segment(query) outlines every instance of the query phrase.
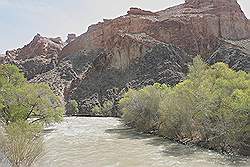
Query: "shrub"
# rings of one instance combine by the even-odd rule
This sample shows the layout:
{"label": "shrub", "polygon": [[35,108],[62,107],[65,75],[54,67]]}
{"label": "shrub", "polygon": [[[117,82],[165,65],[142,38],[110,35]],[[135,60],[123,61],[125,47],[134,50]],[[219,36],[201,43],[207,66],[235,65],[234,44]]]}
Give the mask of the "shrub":
{"label": "shrub", "polygon": [[144,132],[148,132],[152,130],[157,131],[162,136],[181,141],[187,139],[196,142],[201,142],[207,147],[221,151],[232,152],[245,152],[249,155],[250,151],[245,149],[249,148],[250,130],[250,123],[249,119],[250,109],[250,74],[242,71],[237,72],[231,69],[225,63],[219,63],[209,66],[203,62],[199,56],[194,59],[193,67],[191,66],[186,80],[171,88],[164,85],[157,84],[153,86],[148,86],[139,90],[129,90],[120,102],[121,109],[123,112],[123,119],[125,123]]}
{"label": "shrub", "polygon": [[42,127],[37,124],[35,125],[31,125],[26,122],[18,122],[10,124],[7,128],[6,128],[4,136],[1,136],[1,146],[0,151],[3,152],[6,157],[13,167],[26,167],[31,166],[34,161],[40,156],[42,155],[43,151],[43,142],[40,132],[41,134],[41,128]]}
{"label": "shrub", "polygon": [[41,136],[41,131],[44,125],[51,123],[62,121],[63,117],[64,107],[62,106],[61,99],[54,94],[48,85],[44,84],[29,83],[24,77],[24,76],[16,66],[12,65],[0,65],[0,124],[3,128],[5,133],[1,132],[1,136],[0,145],[1,143],[0,151],[3,152],[12,166],[20,167],[21,166],[25,167],[30,166],[37,157],[41,155],[43,147],[43,140]]}
{"label": "shrub", "polygon": [[168,87],[164,85],[162,86],[158,84],[153,85],[155,86],[148,86],[143,89],[138,90],[134,90],[130,89],[124,96],[121,100],[119,104],[122,111],[123,115],[122,117],[125,123],[131,126],[136,128],[141,131],[145,132],[149,132],[157,130],[159,125],[159,119],[160,115],[158,111],[160,99],[164,91],[163,90],[168,89]]}
{"label": "shrub", "polygon": [[105,116],[109,117],[107,116],[112,116],[113,104],[113,102],[109,100],[107,101],[106,101],[101,105],[95,105],[95,106],[92,110],[92,112],[95,114],[93,115],[100,116]]}
{"label": "shrub", "polygon": [[66,105],[66,114],[69,115],[73,115],[79,113],[78,104],[76,100],[70,100]]}
{"label": "shrub", "polygon": [[172,89],[171,92],[162,98],[160,103],[159,112],[161,113],[161,117],[160,121],[162,122],[159,131],[160,129],[160,134],[166,137],[174,139],[178,139],[192,136],[191,129],[192,131],[192,123],[193,107],[192,103],[193,101],[193,97],[189,95],[189,90],[186,86],[191,81],[186,81],[181,84],[177,85],[177,87]]}

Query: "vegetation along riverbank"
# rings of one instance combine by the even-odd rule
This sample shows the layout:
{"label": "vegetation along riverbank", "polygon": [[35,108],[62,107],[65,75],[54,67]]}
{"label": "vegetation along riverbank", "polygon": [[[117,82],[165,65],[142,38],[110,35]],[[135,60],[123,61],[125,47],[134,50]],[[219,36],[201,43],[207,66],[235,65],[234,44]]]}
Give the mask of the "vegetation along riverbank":
{"label": "vegetation along riverbank", "polygon": [[163,84],[155,84],[152,86],[147,86],[138,90],[130,89],[120,101],[120,107],[123,113],[122,118],[126,124],[143,132],[150,133],[154,133],[167,138],[185,143],[191,143],[222,152],[250,155],[250,124],[249,120],[250,102],[250,74],[242,71],[236,72],[223,63],[219,63],[209,66],[202,61],[200,57],[194,59],[193,66],[189,67],[189,72],[186,79],[173,87]]}
{"label": "vegetation along riverbank", "polygon": [[43,140],[42,131],[44,126],[53,123],[62,121],[63,118],[64,108],[60,100],[52,91],[47,84],[28,83],[24,76],[16,66],[12,65],[0,65],[0,121],[1,125],[0,134],[0,150],[4,155],[9,163],[14,167],[29,167],[37,158],[43,154]]}

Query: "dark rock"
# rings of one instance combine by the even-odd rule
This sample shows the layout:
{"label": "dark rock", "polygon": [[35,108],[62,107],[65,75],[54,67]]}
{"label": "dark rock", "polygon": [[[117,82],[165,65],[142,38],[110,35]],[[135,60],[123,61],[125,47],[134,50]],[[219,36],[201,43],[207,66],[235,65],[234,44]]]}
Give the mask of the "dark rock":
{"label": "dark rock", "polygon": [[147,85],[151,85],[157,82],[161,83],[165,83],[173,85],[183,80],[187,71],[188,63],[191,59],[189,57],[185,52],[178,48],[172,45],[159,45],[148,51],[144,57],[139,58],[125,70],[119,70],[111,67],[104,63],[108,58],[108,53],[101,53],[93,62],[90,66],[91,66],[85,73],[85,75],[78,84],[73,90],[70,99],[77,99],[81,106],[81,112],[89,113],[89,109],[95,104],[101,103],[107,99],[114,101],[118,100],[121,96],[120,92],[129,87],[132,88],[140,88]]}
{"label": "dark rock", "polygon": [[221,46],[221,47],[217,49],[207,61],[210,64],[214,64],[217,62],[223,62],[227,64],[233,69],[237,70],[241,70],[249,72],[250,70],[250,49],[248,48],[250,45],[250,41],[248,40],[244,40],[246,41],[228,41]]}
{"label": "dark rock", "polygon": [[67,39],[65,42],[68,44],[75,40],[76,38],[76,34],[68,34]]}

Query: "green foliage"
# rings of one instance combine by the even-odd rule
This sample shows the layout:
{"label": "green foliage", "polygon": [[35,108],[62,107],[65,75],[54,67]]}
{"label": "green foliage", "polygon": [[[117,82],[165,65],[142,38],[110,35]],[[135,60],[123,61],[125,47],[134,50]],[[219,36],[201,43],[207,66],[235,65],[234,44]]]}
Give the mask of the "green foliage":
{"label": "green foliage", "polygon": [[228,152],[240,152],[246,143],[250,138],[249,134],[250,128],[249,116],[250,112],[250,74],[242,71],[235,72],[223,63],[219,63],[209,66],[203,62],[199,56],[194,59],[193,67],[191,66],[186,80],[171,88],[164,85],[162,86],[158,84],[146,87],[140,90],[130,90],[119,103],[123,112],[123,118],[124,122],[142,131],[147,132],[153,129],[157,131],[161,135],[172,139],[179,140],[189,139],[194,142],[203,142],[207,147]]}
{"label": "green foliage", "polygon": [[42,84],[29,83],[25,80],[24,76],[19,71],[17,67],[10,65],[0,65],[0,110],[0,119],[7,124],[14,122],[20,121],[24,121],[26,120],[32,123],[39,123],[46,124],[56,122],[58,122],[62,120],[63,113],[63,109],[62,104],[60,100],[52,91],[47,84]]}
{"label": "green foliage", "polygon": [[77,101],[75,100],[70,100],[66,105],[66,114],[69,115],[73,115],[78,113],[79,112],[78,105]]}
{"label": "green foliage", "polygon": [[97,116],[105,116],[109,117],[107,116],[112,116],[113,104],[113,102],[109,100],[107,101],[105,101],[101,106],[97,105],[92,109],[92,112]]}
{"label": "green foliage", "polygon": [[31,166],[34,161],[40,156],[42,155],[43,151],[43,140],[41,136],[41,131],[42,127],[37,124],[33,124],[31,125],[26,122],[19,121],[11,124],[7,127],[6,128],[5,133],[1,133],[0,145],[1,143],[0,151],[4,153],[6,157],[12,165],[14,167],[26,167]]}
{"label": "green foliage", "polygon": [[12,65],[0,65],[0,88],[9,86],[13,86],[17,87],[25,83],[26,82],[26,78],[25,80],[24,76],[16,66]]}
{"label": "green foliage", "polygon": [[158,111],[160,100],[163,93],[169,89],[167,86],[158,84],[153,85],[155,86],[148,86],[143,89],[139,90],[134,90],[130,89],[124,96],[124,98],[120,100],[120,107],[123,113],[122,117],[125,122],[125,123],[142,131],[147,132],[151,132],[157,130],[159,126],[159,117],[160,115]]}
{"label": "green foliage", "polygon": [[10,65],[0,65],[0,126],[4,128],[0,128],[0,149],[11,163],[12,166],[17,167],[27,167],[31,165],[42,152],[43,148],[43,141],[41,131],[44,125],[51,123],[62,121],[64,110],[60,99],[52,91],[48,85],[42,83],[38,84],[27,82],[24,76],[16,66]]}

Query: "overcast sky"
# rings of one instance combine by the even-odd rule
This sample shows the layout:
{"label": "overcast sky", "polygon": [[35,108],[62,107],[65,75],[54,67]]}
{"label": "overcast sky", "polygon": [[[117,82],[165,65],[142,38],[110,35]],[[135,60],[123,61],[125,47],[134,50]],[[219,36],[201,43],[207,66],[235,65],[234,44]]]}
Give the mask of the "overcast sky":
{"label": "overcast sky", "polygon": [[[156,11],[185,2],[183,0],[0,0],[0,53],[2,53],[9,49],[21,47],[29,42],[36,33],[40,33],[42,36],[53,37],[61,36],[65,39],[68,33],[75,33],[78,35],[86,31],[88,26],[99,21],[102,21],[103,18],[114,18],[120,15],[124,15],[130,7],[139,7],[143,9]],[[250,18],[250,4],[249,0],[238,0],[248,18]]]}

